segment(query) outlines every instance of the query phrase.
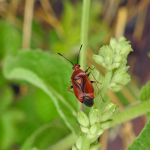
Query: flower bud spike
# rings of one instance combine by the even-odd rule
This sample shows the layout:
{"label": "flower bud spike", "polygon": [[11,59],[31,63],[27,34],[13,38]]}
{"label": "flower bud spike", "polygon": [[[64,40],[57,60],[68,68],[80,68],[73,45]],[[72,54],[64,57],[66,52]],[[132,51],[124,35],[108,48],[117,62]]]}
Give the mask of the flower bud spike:
{"label": "flower bud spike", "polygon": [[89,125],[89,120],[87,116],[83,111],[79,111],[78,114],[77,119],[80,124],[85,127],[88,127]]}

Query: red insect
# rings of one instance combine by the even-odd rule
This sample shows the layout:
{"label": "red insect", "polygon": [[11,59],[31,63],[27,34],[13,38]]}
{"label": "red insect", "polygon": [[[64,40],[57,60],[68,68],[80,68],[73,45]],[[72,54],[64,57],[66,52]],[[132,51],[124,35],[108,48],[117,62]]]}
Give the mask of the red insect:
{"label": "red insect", "polygon": [[[82,47],[82,45],[81,45],[78,55],[77,60],[77,64],[74,65],[72,62],[59,53],[58,54],[68,60],[73,66],[73,68],[72,68],[74,71],[71,77],[71,80],[72,86],[70,86],[67,90],[74,93],[77,98],[80,102],[85,104],[85,105],[89,107],[93,106],[94,100],[94,89],[92,85],[92,83],[96,83],[96,81],[90,81],[88,77],[90,74],[90,72],[87,74],[86,75],[87,71],[91,68],[89,67],[84,73],[84,71],[80,69],[80,65],[78,63],[79,54]],[[69,90],[73,88],[73,91]]]}

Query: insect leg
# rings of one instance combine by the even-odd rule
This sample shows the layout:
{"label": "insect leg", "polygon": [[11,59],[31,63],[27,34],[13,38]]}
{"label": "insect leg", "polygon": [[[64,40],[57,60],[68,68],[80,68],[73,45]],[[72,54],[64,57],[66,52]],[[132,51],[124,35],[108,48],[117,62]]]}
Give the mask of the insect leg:
{"label": "insect leg", "polygon": [[[90,82],[92,83],[96,83],[96,85],[98,90],[103,102],[105,102],[103,99],[102,95],[101,94],[98,86],[97,83],[98,83],[100,82],[92,81]],[[91,73],[94,79],[96,80],[93,74],[94,73]],[[88,72],[88,74],[89,74],[89,73]]]}
{"label": "insect leg", "polygon": [[92,73],[90,72],[86,75],[88,76]]}
{"label": "insect leg", "polygon": [[[100,83],[97,81],[91,81],[91,83]],[[88,76],[92,73],[90,72],[86,75]]]}
{"label": "insect leg", "polygon": [[99,82],[93,81],[89,81],[92,83],[97,83]]}
{"label": "insect leg", "polygon": [[95,68],[91,69],[91,67],[89,67],[85,70],[85,74],[89,69],[93,70]]}
{"label": "insect leg", "polygon": [[90,69],[92,68],[88,67],[85,71],[85,73]]}
{"label": "insect leg", "polygon": [[71,86],[67,88],[67,90],[73,93],[75,93],[69,89],[72,89],[73,87],[73,86]]}

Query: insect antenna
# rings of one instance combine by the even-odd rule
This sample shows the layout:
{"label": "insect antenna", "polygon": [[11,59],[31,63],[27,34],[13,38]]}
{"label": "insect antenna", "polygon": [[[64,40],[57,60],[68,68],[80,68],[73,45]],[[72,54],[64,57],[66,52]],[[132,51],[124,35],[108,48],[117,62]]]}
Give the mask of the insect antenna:
{"label": "insect antenna", "polygon": [[63,57],[67,60],[74,66],[74,64],[69,60],[61,54],[59,52],[58,54]]}
{"label": "insect antenna", "polygon": [[77,65],[78,63],[79,56],[82,46],[81,44],[80,48],[77,58]]}

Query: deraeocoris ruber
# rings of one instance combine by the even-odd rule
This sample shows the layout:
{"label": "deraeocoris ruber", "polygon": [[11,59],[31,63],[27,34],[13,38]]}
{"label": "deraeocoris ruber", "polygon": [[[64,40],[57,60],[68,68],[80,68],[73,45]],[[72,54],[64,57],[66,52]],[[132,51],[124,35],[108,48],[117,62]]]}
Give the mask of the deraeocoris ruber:
{"label": "deraeocoris ruber", "polygon": [[[72,86],[71,86],[68,88],[67,89],[68,91],[73,92],[79,101],[89,107],[93,106],[94,100],[93,102],[94,98],[94,89],[92,85],[92,83],[96,83],[96,81],[90,81],[88,77],[90,74],[90,72],[87,74],[86,75],[87,71],[91,68],[89,67],[84,73],[84,71],[80,69],[80,65],[78,63],[79,54],[82,47],[82,45],[81,45],[78,55],[77,60],[77,64],[74,65],[72,62],[59,53],[58,54],[68,60],[73,66],[73,68],[72,68],[74,71],[71,77],[71,80]],[[73,88],[73,91],[69,90]]]}

